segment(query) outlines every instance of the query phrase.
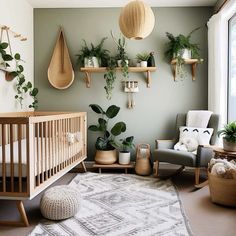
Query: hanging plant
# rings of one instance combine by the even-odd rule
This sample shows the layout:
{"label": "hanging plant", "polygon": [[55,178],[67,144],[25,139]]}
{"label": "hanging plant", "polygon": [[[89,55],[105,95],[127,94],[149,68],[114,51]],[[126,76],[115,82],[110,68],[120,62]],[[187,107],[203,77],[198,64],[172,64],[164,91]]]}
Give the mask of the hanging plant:
{"label": "hanging plant", "polygon": [[17,90],[17,94],[15,95],[15,99],[18,101],[22,108],[23,105],[24,95],[28,93],[30,97],[31,96],[33,100],[33,101],[29,106],[29,108],[32,108],[37,109],[38,107],[38,101],[37,97],[36,97],[38,93],[38,89],[33,87],[31,82],[30,81],[26,81],[23,73],[24,71],[24,67],[19,63],[24,61],[21,58],[19,53],[16,53],[14,57],[16,64],[16,71],[10,72],[10,75],[17,79],[16,90]]}
{"label": "hanging plant", "polygon": [[107,67],[107,71],[104,75],[104,79],[106,80],[106,86],[104,88],[106,92],[106,96],[108,100],[110,100],[112,96],[112,91],[114,88],[114,86],[113,86],[116,79],[116,61],[114,57],[110,57],[107,62],[108,66]]}
{"label": "hanging plant", "polygon": [[4,42],[1,42],[0,45],[0,69],[8,69],[6,68],[11,66],[8,63],[8,61],[12,61],[13,59],[13,57],[9,54],[6,52],[6,50],[8,47],[8,43]]}

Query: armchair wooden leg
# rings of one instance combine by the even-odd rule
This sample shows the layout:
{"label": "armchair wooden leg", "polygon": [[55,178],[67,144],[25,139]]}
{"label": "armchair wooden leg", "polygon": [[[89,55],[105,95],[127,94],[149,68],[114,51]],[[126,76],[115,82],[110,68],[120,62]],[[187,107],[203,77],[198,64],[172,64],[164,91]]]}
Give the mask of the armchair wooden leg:
{"label": "armchair wooden leg", "polygon": [[199,184],[200,172],[200,168],[195,168],[195,185],[198,185]]}
{"label": "armchair wooden leg", "polygon": [[154,176],[157,177],[158,177],[159,163],[160,162],[156,160],[154,164]]}

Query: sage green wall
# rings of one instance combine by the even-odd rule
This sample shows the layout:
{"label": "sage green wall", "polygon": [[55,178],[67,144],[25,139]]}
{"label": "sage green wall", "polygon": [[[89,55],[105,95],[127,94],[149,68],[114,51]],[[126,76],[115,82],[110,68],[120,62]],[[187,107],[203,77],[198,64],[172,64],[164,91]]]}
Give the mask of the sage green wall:
{"label": "sage green wall", "polygon": [[[152,74],[151,88],[147,88],[143,74],[134,73],[130,74],[130,79],[139,81],[139,86],[140,92],[134,95],[136,106],[132,111],[127,108],[127,94],[123,92],[121,82],[122,76],[118,73],[112,100],[108,101],[105,95],[103,74],[92,74],[91,88],[86,88],[85,84],[83,80],[84,74],[79,71],[76,65],[76,55],[80,49],[82,44],[82,39],[96,44],[105,36],[110,37],[105,43],[105,47],[114,52],[116,48],[110,36],[110,30],[112,29],[115,35],[119,34],[118,20],[120,9],[116,8],[90,9],[34,9],[35,71],[35,84],[39,89],[39,109],[57,111],[61,110],[70,111],[88,111],[88,124],[92,124],[97,120],[97,116],[89,109],[89,104],[93,103],[97,103],[106,109],[109,105],[114,104],[121,107],[121,110],[115,121],[121,120],[125,121],[127,125],[127,130],[126,135],[134,135],[136,143],[144,142],[150,144],[154,148],[155,138],[171,138],[172,136],[176,114],[180,112],[186,112],[190,109],[207,109],[207,29],[205,25],[209,18],[212,12],[212,8],[153,8],[156,20],[155,27],[151,35],[145,39],[140,41],[134,41],[128,40],[127,52],[130,58],[135,58],[136,53],[146,51],[155,51],[157,68],[157,71]],[[193,29],[201,25],[201,29],[192,36],[192,40],[200,44],[201,55],[205,62],[197,67],[197,72],[196,81],[192,82],[190,71],[190,67],[187,66],[187,77],[184,81],[174,82],[172,72],[170,66],[164,57],[165,45],[167,41],[165,34],[167,31],[176,35],[180,33],[187,34]],[[71,87],[65,90],[57,90],[50,85],[47,78],[47,70],[57,36],[59,25],[63,26],[72,61],[74,65],[75,73],[75,80]],[[94,146],[96,135],[88,131],[88,155],[90,160],[93,160],[94,150]]]}

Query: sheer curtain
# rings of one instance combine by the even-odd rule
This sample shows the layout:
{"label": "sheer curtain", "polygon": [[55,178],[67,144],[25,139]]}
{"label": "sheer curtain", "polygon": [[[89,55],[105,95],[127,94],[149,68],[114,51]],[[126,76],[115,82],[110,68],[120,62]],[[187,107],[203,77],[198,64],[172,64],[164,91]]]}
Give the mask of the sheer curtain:
{"label": "sheer curtain", "polygon": [[221,118],[221,124],[225,124],[227,121],[227,82],[228,60],[228,21],[236,12],[236,0],[229,0],[226,4],[221,10],[220,12],[212,16],[208,22],[208,109],[215,113],[220,114]]}

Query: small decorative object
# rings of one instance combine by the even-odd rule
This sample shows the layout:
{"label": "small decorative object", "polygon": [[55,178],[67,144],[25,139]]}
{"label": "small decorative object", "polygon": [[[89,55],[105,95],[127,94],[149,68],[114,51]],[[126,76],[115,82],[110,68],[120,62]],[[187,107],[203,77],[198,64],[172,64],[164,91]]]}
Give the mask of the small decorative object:
{"label": "small decorative object", "polygon": [[154,27],[155,21],[155,17],[153,13],[151,8],[148,5],[141,1],[137,0],[133,1],[132,1],[125,6],[120,13],[119,22],[120,29],[124,36],[130,39],[134,39],[138,40],[146,38],[152,31]]}
{"label": "small decorative object", "polygon": [[218,131],[218,136],[222,135],[223,137],[223,148],[225,151],[236,152],[236,121],[235,121],[228,124],[226,124],[222,130]]}
{"label": "small decorative object", "polygon": [[150,175],[152,172],[151,162],[150,155],[151,155],[150,146],[149,144],[139,144],[137,147],[137,153],[135,166],[135,170],[136,174],[146,176],[146,175]]}
{"label": "small decorative object", "polygon": [[165,53],[166,57],[170,60],[175,59],[177,60],[176,65],[176,70],[177,75],[180,79],[184,79],[186,75],[186,73],[183,66],[185,62],[185,59],[191,59],[191,58],[200,60],[199,50],[200,51],[198,44],[192,43],[190,42],[192,34],[201,28],[199,27],[190,32],[187,36],[180,34],[178,36],[174,36],[174,35],[166,31],[166,35],[169,40],[167,44],[167,49]]}
{"label": "small decorative object", "polygon": [[114,105],[109,106],[107,110],[105,112],[99,105],[95,104],[90,104],[91,109],[96,113],[101,115],[101,116],[98,120],[98,124],[96,125],[91,125],[87,128],[91,131],[97,132],[101,132],[102,136],[99,136],[96,141],[95,145],[97,152],[95,157],[95,161],[100,164],[111,164],[115,163],[117,159],[116,157],[116,153],[114,145],[115,139],[118,136],[122,133],[126,131],[126,124],[123,122],[118,122],[110,129],[112,130],[108,130],[108,124],[110,120],[111,119],[115,117],[116,117],[119,112],[120,108]]}
{"label": "small decorative object", "polygon": [[154,56],[154,52],[150,52],[150,55],[148,59],[147,66],[150,67],[155,67],[155,61]]}
{"label": "small decorative object", "polygon": [[58,36],[56,43],[50,63],[50,64],[48,68],[48,79],[50,83],[54,88],[59,89],[65,89],[69,87],[73,83],[74,79],[74,73],[67,46],[65,39],[64,33],[62,28],[60,28]]}
{"label": "small decorative object", "polygon": [[135,107],[135,101],[134,103],[133,93],[135,93],[139,92],[138,83],[138,81],[124,81],[124,92],[128,93],[128,108],[130,109]]}
{"label": "small decorative object", "polygon": [[115,146],[119,151],[119,164],[129,164],[130,162],[130,157],[131,155],[130,150],[134,148],[136,146],[133,143],[134,138],[135,137],[131,136],[123,139],[118,140],[121,142],[113,142],[113,146]]}
{"label": "small decorative object", "polygon": [[84,44],[81,49],[79,54],[75,55],[78,57],[77,61],[80,66],[88,67],[92,67],[107,66],[107,61],[109,58],[109,50],[103,48],[105,40],[108,38],[106,37],[105,36],[97,46],[94,46],[93,42],[92,44],[91,42],[91,47],[90,49],[85,40],[83,40]]}
{"label": "small decorative object", "polygon": [[129,69],[129,63],[127,54],[125,50],[126,45],[126,41],[125,38],[120,36],[118,40],[114,37],[113,33],[111,30],[111,35],[113,39],[113,40],[116,44],[117,45],[117,49],[118,53],[115,58],[117,59],[117,65],[120,67],[122,67],[122,73],[125,79],[129,77],[129,72],[128,67]]}
{"label": "small decorative object", "polygon": [[140,62],[140,66],[143,67],[147,67],[147,62],[150,56],[150,54],[145,52],[143,53],[138,53],[136,56],[137,60]]}
{"label": "small decorative object", "polygon": [[40,206],[41,212],[44,217],[51,220],[63,220],[69,218],[73,216],[79,211],[81,204],[81,199],[79,191],[75,188],[71,186],[65,185],[59,185],[61,186],[56,186],[49,189],[44,193],[41,199]]}

